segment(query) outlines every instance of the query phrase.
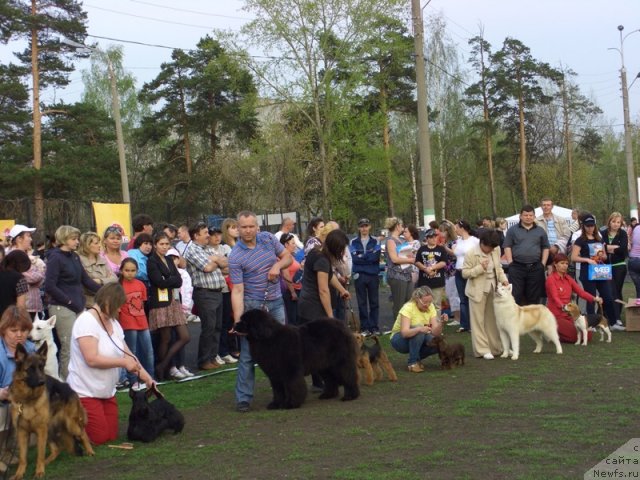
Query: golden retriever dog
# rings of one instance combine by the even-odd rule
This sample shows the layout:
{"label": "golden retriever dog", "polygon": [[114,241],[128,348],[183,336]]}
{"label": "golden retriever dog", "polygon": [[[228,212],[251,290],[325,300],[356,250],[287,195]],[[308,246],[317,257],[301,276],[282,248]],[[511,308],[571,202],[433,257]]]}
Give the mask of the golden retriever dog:
{"label": "golden retriever dog", "polygon": [[507,287],[499,283],[494,296],[494,308],[498,330],[503,348],[502,358],[507,358],[511,353],[511,360],[517,360],[519,356],[520,335],[529,334],[537,344],[534,353],[540,353],[543,346],[543,337],[555,344],[557,354],[563,354],[557,330],[557,323],[555,317],[545,305],[530,305],[522,307],[517,305],[513,296],[511,283]]}

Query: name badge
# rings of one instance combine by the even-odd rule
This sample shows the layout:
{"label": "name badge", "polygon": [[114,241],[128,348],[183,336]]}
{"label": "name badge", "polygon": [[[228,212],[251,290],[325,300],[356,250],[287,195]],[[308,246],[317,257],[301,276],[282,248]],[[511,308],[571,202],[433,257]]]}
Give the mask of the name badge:
{"label": "name badge", "polygon": [[168,289],[166,288],[160,289],[162,288],[158,288],[158,301],[162,302],[166,302],[170,300],[169,299]]}

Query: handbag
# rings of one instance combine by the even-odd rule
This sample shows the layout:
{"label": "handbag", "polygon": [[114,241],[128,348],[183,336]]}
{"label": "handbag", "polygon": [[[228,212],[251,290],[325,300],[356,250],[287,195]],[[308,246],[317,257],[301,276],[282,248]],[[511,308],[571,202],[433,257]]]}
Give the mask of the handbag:
{"label": "handbag", "polygon": [[612,279],[612,264],[598,264],[594,265],[589,263],[588,268],[588,280],[593,281],[606,281]]}

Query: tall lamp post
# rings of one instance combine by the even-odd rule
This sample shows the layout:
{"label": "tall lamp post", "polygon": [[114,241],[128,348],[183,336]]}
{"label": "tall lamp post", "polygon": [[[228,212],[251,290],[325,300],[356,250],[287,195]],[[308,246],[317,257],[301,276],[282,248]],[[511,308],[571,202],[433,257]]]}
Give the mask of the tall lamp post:
{"label": "tall lamp post", "polygon": [[623,36],[624,25],[620,25],[617,27],[620,34],[620,48],[609,48],[609,50],[615,50],[619,52],[621,59],[620,77],[621,81],[623,105],[624,122],[625,154],[627,171],[630,213],[631,217],[638,218],[638,197],[632,147],[631,130],[628,93],[627,80],[626,70],[624,62],[624,52],[623,48],[625,39],[630,35],[640,31],[640,29],[634,30]]}
{"label": "tall lamp post", "polygon": [[99,49],[87,46],[65,38],[60,38],[61,42],[75,47],[79,49],[85,49],[103,55],[107,62],[110,81],[113,115],[115,124],[117,145],[120,167],[122,199],[123,203],[130,204],[130,198],[126,160],[124,142],[120,112],[120,105],[119,96],[117,90],[116,78],[112,63],[107,54]]}

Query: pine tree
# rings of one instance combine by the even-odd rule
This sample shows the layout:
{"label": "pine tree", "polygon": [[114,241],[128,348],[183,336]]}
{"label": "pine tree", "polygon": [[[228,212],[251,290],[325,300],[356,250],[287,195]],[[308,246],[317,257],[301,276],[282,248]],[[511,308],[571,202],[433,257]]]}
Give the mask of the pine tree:
{"label": "pine tree", "polygon": [[0,30],[5,41],[18,38],[29,41],[25,51],[15,54],[23,65],[30,67],[32,76],[33,156],[35,203],[35,223],[37,228],[44,229],[44,208],[43,181],[41,173],[42,165],[42,117],[54,111],[41,108],[40,91],[50,86],[61,87],[69,84],[68,75],[73,69],[72,58],[85,55],[75,48],[60,42],[60,36],[76,42],[85,43],[87,14],[82,10],[81,2],[74,0],[7,0],[3,7],[14,20],[8,21],[9,27],[3,22]]}

